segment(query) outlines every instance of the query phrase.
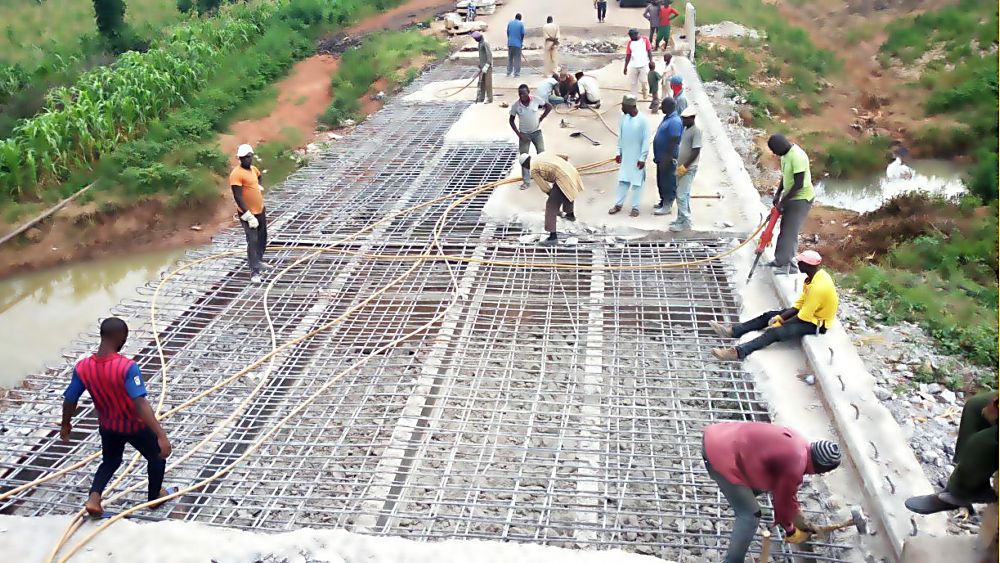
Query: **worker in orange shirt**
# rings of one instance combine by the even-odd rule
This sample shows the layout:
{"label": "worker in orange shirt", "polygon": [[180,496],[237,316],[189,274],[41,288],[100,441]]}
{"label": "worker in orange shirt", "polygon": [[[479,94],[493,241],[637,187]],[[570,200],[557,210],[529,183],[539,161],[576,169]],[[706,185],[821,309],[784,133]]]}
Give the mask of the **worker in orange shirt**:
{"label": "worker in orange shirt", "polygon": [[263,259],[264,253],[267,243],[267,227],[260,170],[252,164],[254,155],[252,147],[248,144],[241,144],[236,151],[240,164],[230,172],[229,182],[238,211],[239,218],[244,229],[247,241],[248,262],[251,272],[251,281],[257,283],[261,281],[261,269],[270,267]]}

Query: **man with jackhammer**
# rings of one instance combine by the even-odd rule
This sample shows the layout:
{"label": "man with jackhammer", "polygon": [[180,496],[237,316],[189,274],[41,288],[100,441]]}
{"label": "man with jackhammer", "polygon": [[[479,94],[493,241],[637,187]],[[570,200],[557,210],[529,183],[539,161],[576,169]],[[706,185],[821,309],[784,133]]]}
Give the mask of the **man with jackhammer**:
{"label": "man with jackhammer", "polygon": [[772,153],[780,157],[781,179],[772,202],[781,211],[780,229],[775,248],[775,259],[767,265],[780,269],[793,270],[796,264],[791,260],[796,254],[799,233],[806,219],[815,196],[808,157],[804,150],[797,145],[792,143],[783,134],[775,134],[768,138],[767,144]]}
{"label": "man with jackhammer", "polygon": [[556,224],[560,209],[564,212],[563,218],[569,221],[575,221],[574,201],[584,189],[581,175],[575,167],[568,162],[568,156],[545,152],[532,156],[524,152],[517,158],[521,166],[530,170],[530,176],[548,196],[545,208],[544,228],[550,235],[540,243],[544,245],[554,245],[558,242]]}
{"label": "man with jackhammer", "polygon": [[756,422],[728,422],[714,424],[705,428],[703,438],[703,459],[710,477],[717,483],[736,516],[724,563],[743,563],[762,516],[756,497],[765,492],[771,492],[774,511],[774,524],[782,527],[787,542],[797,544],[807,541],[816,530],[800,511],[797,493],[805,474],[822,474],[836,469],[841,464],[841,453],[838,444],[827,440],[809,442],[800,434],[792,429],[773,424]]}

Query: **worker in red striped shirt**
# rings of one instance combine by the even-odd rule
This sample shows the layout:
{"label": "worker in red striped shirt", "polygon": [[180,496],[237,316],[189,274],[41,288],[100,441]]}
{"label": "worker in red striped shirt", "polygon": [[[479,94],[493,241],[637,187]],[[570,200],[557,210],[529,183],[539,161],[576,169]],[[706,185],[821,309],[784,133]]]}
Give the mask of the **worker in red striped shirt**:
{"label": "worker in red striped shirt", "polygon": [[103,459],[96,473],[85,508],[86,512],[92,516],[103,515],[102,493],[116,470],[121,465],[125,444],[130,443],[148,462],[148,499],[152,501],[168,494],[167,490],[161,488],[166,466],[166,459],[171,453],[171,445],[146,397],[147,391],[138,366],[134,361],[120,354],[128,336],[128,327],[123,320],[113,317],[104,320],[100,326],[100,344],[97,353],[78,362],[74,368],[71,382],[65,391],[60,434],[63,441],[69,441],[72,428],[71,420],[77,409],[78,400],[85,390],[91,395],[98,417],[103,454]]}
{"label": "worker in red striped shirt", "polygon": [[724,563],[743,563],[762,513],[755,497],[764,492],[771,492],[775,524],[781,526],[785,533],[785,542],[801,543],[809,539],[816,529],[800,512],[797,493],[805,474],[822,474],[836,469],[841,463],[841,454],[838,444],[823,439],[810,443],[794,430],[773,424],[754,422],[716,423],[705,428],[703,440],[703,455],[707,471],[735,512],[736,519]]}

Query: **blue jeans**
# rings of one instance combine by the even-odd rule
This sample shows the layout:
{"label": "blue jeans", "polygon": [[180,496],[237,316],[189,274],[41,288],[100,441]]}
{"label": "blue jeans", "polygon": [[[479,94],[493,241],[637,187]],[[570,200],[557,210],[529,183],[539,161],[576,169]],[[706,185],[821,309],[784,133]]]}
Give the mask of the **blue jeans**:
{"label": "blue jeans", "polygon": [[764,330],[761,335],[747,342],[736,346],[739,358],[743,359],[752,353],[778,341],[796,340],[806,335],[826,333],[825,328],[821,328],[812,323],[803,321],[797,317],[788,320],[778,327],[768,327],[768,322],[775,316],[781,314],[784,310],[772,310],[747,321],[733,326],[733,337],[738,338],[750,332]]}
{"label": "blue jeans", "polygon": [[690,203],[692,186],[696,170],[689,170],[684,176],[676,179],[676,195],[678,206],[678,214],[675,223],[682,225],[691,226],[691,216]]}
{"label": "blue jeans", "polygon": [[508,49],[507,66],[506,73],[509,77],[512,73],[515,76],[519,76],[521,69],[521,59],[522,47],[516,47],[508,46],[507,51]]}
{"label": "blue jeans", "polygon": [[642,188],[642,184],[636,185],[630,185],[630,183],[626,181],[619,181],[617,186],[616,203],[617,206],[623,206],[627,195],[631,189],[631,208],[638,208]]}
{"label": "blue jeans", "polygon": [[564,97],[556,95],[550,95],[548,98],[548,102],[553,105],[557,105],[566,103],[566,99]]}
{"label": "blue jeans", "polygon": [[665,206],[672,206],[676,197],[677,191],[676,165],[672,160],[668,159],[657,163],[657,186],[660,198],[660,203]]}

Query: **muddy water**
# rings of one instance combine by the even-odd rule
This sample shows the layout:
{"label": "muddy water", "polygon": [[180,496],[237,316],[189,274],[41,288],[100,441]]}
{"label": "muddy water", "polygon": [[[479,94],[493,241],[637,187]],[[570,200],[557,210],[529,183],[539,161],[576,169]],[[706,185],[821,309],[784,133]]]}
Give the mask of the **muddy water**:
{"label": "muddy water", "polygon": [[[175,250],[78,264],[24,275],[0,281],[0,348],[4,362],[0,375],[0,387],[8,388],[16,385],[28,375],[61,362],[61,351],[82,332],[95,330],[99,319],[108,315],[110,308],[126,298],[136,296],[136,289],[151,280],[158,279],[159,275],[182,256],[183,251]],[[125,319],[130,322],[138,322],[142,319]]]}
{"label": "muddy water", "polygon": [[930,194],[951,197],[963,193],[965,188],[962,182],[963,168],[949,161],[935,160],[917,160],[906,163],[912,170],[912,174],[904,174],[900,178],[899,169],[891,170],[872,176],[848,180],[836,179],[824,179],[816,184],[817,203],[863,212],[873,211],[881,206],[885,201],[903,193],[922,191]]}

